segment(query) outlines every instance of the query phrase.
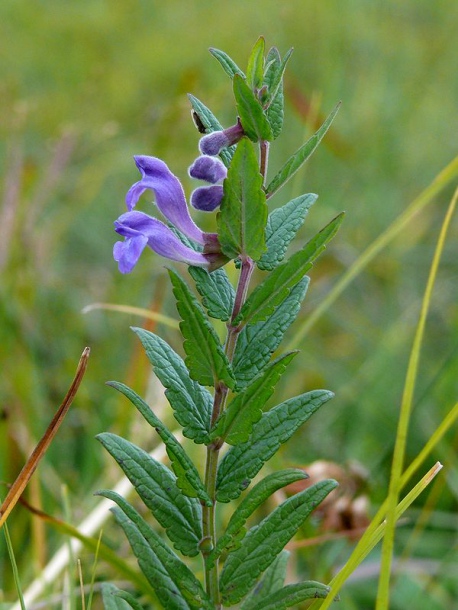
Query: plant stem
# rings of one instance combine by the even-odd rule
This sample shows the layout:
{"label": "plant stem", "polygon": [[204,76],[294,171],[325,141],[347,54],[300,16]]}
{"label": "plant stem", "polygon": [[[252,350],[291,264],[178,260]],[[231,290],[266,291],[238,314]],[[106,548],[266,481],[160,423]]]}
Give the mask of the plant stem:
{"label": "plant stem", "polygon": [[[207,454],[205,476],[205,485],[207,492],[212,500],[212,506],[203,506],[202,518],[204,547],[202,551],[205,563],[205,581],[207,593],[214,603],[217,610],[221,609],[218,574],[218,561],[211,567],[207,566],[207,558],[210,551],[215,545],[217,540],[215,518],[217,468],[221,446],[220,442],[216,441],[207,447]],[[227,326],[227,336],[225,346],[225,352],[230,363],[232,361],[237,341],[241,328],[232,324],[239,312],[245,301],[249,284],[254,267],[254,263],[248,256],[242,259],[241,268],[231,319]],[[215,384],[215,390],[212,415],[212,427],[224,409],[228,393],[228,388],[224,383]]]}
{"label": "plant stem", "polygon": [[[215,610],[222,610],[219,588],[218,563],[216,560],[210,568],[207,560],[210,552],[216,544],[217,539],[215,518],[216,514],[216,488],[217,472],[221,442],[217,439],[207,447],[207,453],[205,475],[205,486],[208,494],[212,501],[212,506],[203,506],[202,518],[203,536],[202,553],[205,565],[205,582],[207,594],[214,603]],[[242,327],[233,323],[240,312],[245,302],[249,285],[254,268],[254,261],[246,256],[240,256],[241,267],[231,318],[227,325],[227,335],[225,345],[225,353],[230,363],[233,359],[238,337]],[[215,383],[215,390],[211,422],[212,428],[225,408],[229,389],[225,383]],[[260,141],[260,170],[264,184],[266,179],[269,151],[269,143],[265,141]]]}

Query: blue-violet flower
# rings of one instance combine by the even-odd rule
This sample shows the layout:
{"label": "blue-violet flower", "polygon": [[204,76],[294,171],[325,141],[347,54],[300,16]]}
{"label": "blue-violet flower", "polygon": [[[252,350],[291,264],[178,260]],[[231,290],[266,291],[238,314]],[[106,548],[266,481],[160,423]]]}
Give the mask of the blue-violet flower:
{"label": "blue-violet flower", "polygon": [[239,119],[238,119],[236,124],[222,131],[215,131],[202,137],[199,142],[199,148],[202,154],[207,155],[218,155],[222,149],[237,143],[245,134],[243,128]]}
{"label": "blue-violet flower", "polygon": [[192,192],[190,200],[191,205],[198,210],[210,212],[214,210],[220,205],[223,195],[223,187],[219,183],[223,181],[227,175],[227,169],[220,159],[217,157],[206,155],[202,155],[196,159],[189,169],[189,175],[193,178],[203,180],[208,182],[213,186],[207,186],[199,187]]}
{"label": "blue-violet flower", "polygon": [[[129,273],[137,262],[143,249],[147,246],[160,255],[170,259],[205,268],[211,271],[225,264],[228,259],[222,254],[216,234],[203,232],[190,217],[184,192],[181,183],[164,162],[157,158],[145,156],[136,156],[135,161],[142,178],[130,188],[126,196],[127,213],[121,215],[115,223],[115,231],[126,239],[122,242],[118,242],[114,245],[113,254],[122,273]],[[154,192],[156,206],[167,220],[186,237],[203,247],[203,253],[185,245],[174,232],[161,221],[144,213],[133,210],[143,192],[148,189]]]}

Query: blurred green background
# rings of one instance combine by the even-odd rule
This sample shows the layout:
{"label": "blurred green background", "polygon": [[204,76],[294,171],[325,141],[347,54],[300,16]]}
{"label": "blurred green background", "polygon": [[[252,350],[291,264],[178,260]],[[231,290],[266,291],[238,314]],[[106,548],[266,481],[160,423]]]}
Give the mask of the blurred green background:
{"label": "blurred green background", "polygon": [[[365,1],[361,0],[266,0],[196,1],[4,0],[0,4],[0,145],[2,194],[0,216],[0,480],[11,482],[62,400],[84,345],[92,348],[88,372],[75,402],[30,488],[28,498],[35,506],[78,523],[98,501],[92,495],[97,488],[113,486],[119,474],[93,436],[108,429],[150,448],[156,440],[137,421],[132,408],[103,383],[110,378],[124,381],[145,395],[150,371],[128,326],[146,324],[142,318],[101,310],[82,315],[82,307],[98,301],[154,308],[176,316],[162,260],[148,252],[131,275],[121,277],[110,253],[115,239],[112,222],[124,209],[124,194],[138,176],[131,157],[136,153],[162,157],[191,190],[185,171],[197,154],[198,135],[192,122],[186,92],[194,93],[229,127],[235,119],[230,82],[207,50],[211,46],[225,50],[244,68],[250,50],[260,33],[283,54],[291,47],[295,48],[286,76],[287,105],[284,133],[272,148],[271,175],[312,132],[339,99],[343,105],[332,128],[308,165],[272,202],[277,206],[306,191],[320,194],[300,237],[305,240],[343,209],[348,213],[342,229],[312,272],[312,283],[297,329],[355,260],[457,154],[458,108],[457,46],[458,3],[454,0]],[[371,511],[385,498],[404,376],[419,308],[440,225],[454,188],[452,183],[354,281],[301,342],[293,373],[276,394],[278,399],[321,386],[334,391],[337,395],[281,453],[282,464],[307,464],[317,459],[359,462],[367,471]],[[453,608],[458,589],[451,577],[457,566],[457,428],[443,440],[431,462],[439,458],[445,466],[432,493],[421,496],[417,511],[431,498],[429,523],[409,549],[410,562],[395,586],[394,608],[415,607],[415,599],[428,599],[428,609]],[[406,461],[412,461],[458,396],[457,221],[455,217],[444,254],[427,327]],[[62,538],[17,506],[9,521],[24,587],[37,575]],[[348,555],[352,543],[344,540],[300,552],[299,574],[325,580]],[[363,573],[342,595],[340,609],[372,608],[376,577]],[[0,543],[0,603],[16,600],[3,539]],[[398,554],[409,543],[417,515],[413,510],[398,533]],[[179,350],[179,336],[161,325],[157,330]],[[201,216],[196,221],[211,229],[212,219]],[[68,508],[64,507],[62,485],[68,486]]]}

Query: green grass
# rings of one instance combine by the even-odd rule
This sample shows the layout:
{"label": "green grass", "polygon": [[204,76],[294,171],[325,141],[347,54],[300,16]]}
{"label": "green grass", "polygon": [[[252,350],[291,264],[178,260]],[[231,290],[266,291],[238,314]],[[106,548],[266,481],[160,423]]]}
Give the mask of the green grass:
{"label": "green grass", "polygon": [[[444,215],[457,181],[456,109],[458,100],[456,27],[458,6],[453,0],[416,0],[377,2],[327,0],[323,2],[235,0],[230,3],[84,0],[77,2],[6,0],[0,4],[0,152],[3,199],[0,209],[0,480],[12,482],[64,396],[83,347],[91,345],[89,368],[77,398],[28,491],[28,501],[55,516],[62,516],[62,484],[67,486],[74,525],[83,520],[97,504],[93,491],[116,484],[117,472],[93,437],[107,428],[151,449],[151,443],[133,414],[103,381],[118,378],[145,395],[149,386],[149,370],[128,325],[153,323],[177,349],[178,335],[169,321],[140,319],[135,313],[100,309],[81,314],[83,307],[100,302],[150,309],[167,316],[176,316],[162,261],[146,255],[131,276],[120,276],[110,254],[115,237],[111,223],[123,210],[125,191],[138,176],[130,157],[136,153],[164,157],[175,173],[183,175],[197,153],[197,134],[190,120],[187,91],[205,101],[227,126],[234,120],[229,81],[206,50],[210,45],[223,49],[242,63],[260,33],[283,53],[294,45],[286,81],[288,97],[285,132],[272,153],[271,176],[314,129],[314,117],[328,114],[339,99],[343,105],[331,130],[309,164],[272,203],[279,204],[308,190],[320,194],[303,230],[304,241],[342,209],[348,212],[342,230],[312,272],[312,282],[304,309],[288,340],[302,350],[284,387],[284,396],[322,386],[335,391],[336,397],[281,454],[284,464],[306,464],[319,458],[339,462],[358,460],[369,473],[368,491],[374,515],[387,496],[403,386],[427,278]],[[415,501],[395,535],[394,554],[409,566],[428,559],[435,568],[428,574],[408,570],[392,581],[393,609],[423,594],[434,609],[447,610],[457,591],[449,572],[457,565],[457,510],[456,423],[433,449],[423,471],[439,459],[445,466],[431,487]],[[414,461],[456,402],[458,393],[457,222],[453,217],[439,268],[427,318],[405,452],[405,468]],[[18,506],[7,521],[24,592],[64,540],[64,536]],[[299,575],[330,580],[332,568],[346,562],[355,543],[328,543],[298,553]],[[375,606],[376,578],[349,581],[340,592],[342,610]],[[0,609],[18,600],[4,538],[0,539]],[[88,551],[83,557],[84,582],[90,583],[94,558]],[[116,573],[101,559],[99,578],[116,578]],[[119,546],[119,534],[106,525],[107,542]],[[379,546],[365,564],[379,566]],[[64,584],[57,579],[52,592],[61,592]],[[203,217],[197,220],[211,228],[211,220]],[[77,569],[69,570],[77,587]]]}

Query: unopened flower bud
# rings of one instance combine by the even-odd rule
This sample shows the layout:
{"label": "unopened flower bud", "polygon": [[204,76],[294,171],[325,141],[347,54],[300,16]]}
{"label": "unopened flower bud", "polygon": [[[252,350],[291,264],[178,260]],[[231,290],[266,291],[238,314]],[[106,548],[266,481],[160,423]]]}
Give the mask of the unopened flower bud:
{"label": "unopened flower bud", "polygon": [[239,119],[236,124],[222,131],[216,131],[204,136],[199,143],[199,148],[203,155],[218,155],[222,149],[237,143],[245,134]]}

